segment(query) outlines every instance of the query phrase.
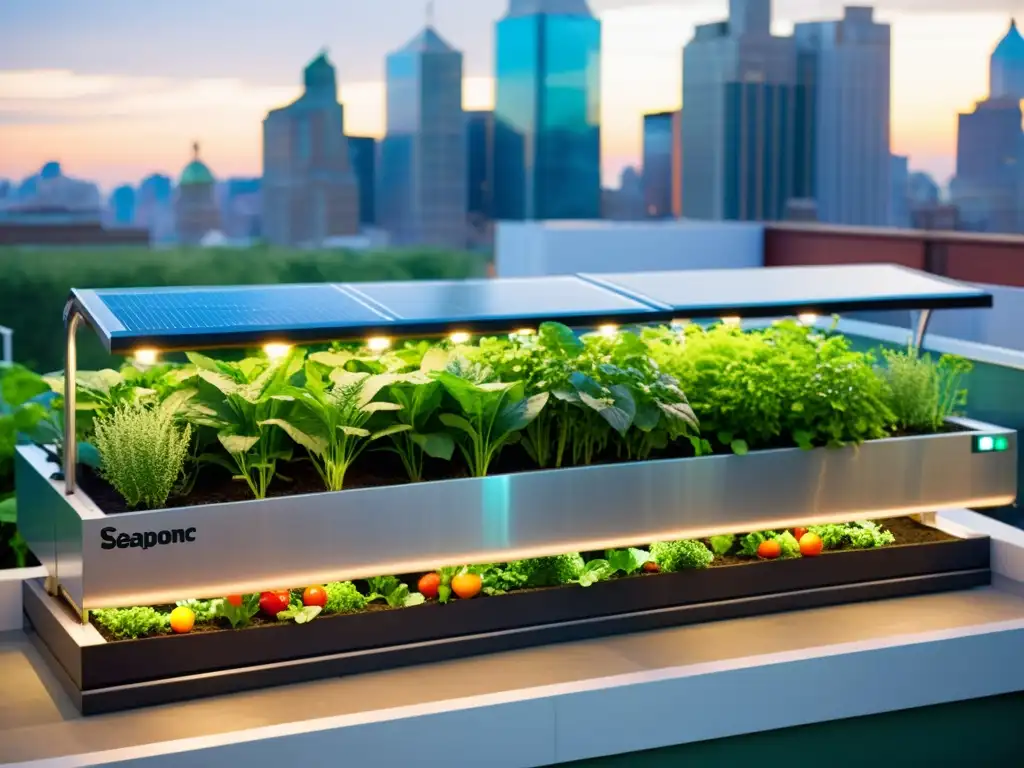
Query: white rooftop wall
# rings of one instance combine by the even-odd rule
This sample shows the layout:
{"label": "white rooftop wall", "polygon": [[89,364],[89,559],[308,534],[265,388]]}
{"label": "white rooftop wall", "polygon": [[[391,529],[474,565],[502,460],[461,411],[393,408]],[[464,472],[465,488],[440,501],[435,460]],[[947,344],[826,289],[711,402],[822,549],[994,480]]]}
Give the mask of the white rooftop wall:
{"label": "white rooftop wall", "polygon": [[496,235],[496,268],[499,277],[539,276],[583,272],[607,272],[756,267],[763,266],[764,226],[752,223],[677,221],[627,222],[597,221],[560,221],[556,222],[499,222]]}

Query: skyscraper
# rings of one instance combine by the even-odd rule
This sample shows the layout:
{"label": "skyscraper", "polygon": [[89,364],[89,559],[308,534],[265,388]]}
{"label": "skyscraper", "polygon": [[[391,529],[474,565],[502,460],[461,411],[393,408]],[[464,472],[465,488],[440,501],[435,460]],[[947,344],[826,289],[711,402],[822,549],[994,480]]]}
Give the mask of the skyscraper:
{"label": "skyscraper", "polygon": [[466,211],[466,162],[465,123],[462,108],[462,85],[463,57],[429,25],[402,48],[387,57],[387,127],[381,150],[381,168],[379,180],[379,218],[393,242],[462,248],[467,242]]}
{"label": "skyscraper", "polygon": [[482,222],[493,218],[493,175],[494,115],[493,111],[474,111],[466,113],[467,131],[467,173],[468,187],[467,212],[470,217]]}
{"label": "skyscraper", "polygon": [[804,134],[809,108],[803,86],[797,84],[796,48],[792,39],[771,34],[771,0],[729,0],[729,20],[697,26],[693,39],[684,47],[682,137],[683,216],[697,219],[776,220],[783,218],[789,198],[809,197],[812,178],[813,144]]}
{"label": "skyscraper", "polygon": [[1020,101],[1003,98],[978,102],[973,112],[959,115],[958,126],[956,175],[951,185],[951,197],[959,209],[963,228],[973,231],[1012,233],[1024,230],[1020,208],[1020,179],[1019,165],[1022,161],[1022,114]]}
{"label": "skyscraper", "polygon": [[908,156],[892,154],[890,158],[889,193],[889,224],[894,227],[908,228],[911,222],[909,189],[910,177]]}
{"label": "skyscraper", "polygon": [[643,117],[643,161],[642,178],[644,205],[648,218],[668,218],[681,216],[682,198],[682,176],[681,111],[648,114]]}
{"label": "skyscraper", "polygon": [[1011,19],[1010,28],[993,53],[990,60],[990,98],[1006,98],[1019,101],[1024,99],[1024,39],[1018,29],[1015,19]]}
{"label": "skyscraper", "polygon": [[193,148],[193,159],[184,169],[179,181],[175,206],[175,214],[177,238],[180,243],[187,245],[198,245],[208,233],[220,230],[221,226],[219,211],[215,197],[215,177],[199,156],[199,143],[194,143]]}
{"label": "skyscraper", "polygon": [[360,223],[365,226],[372,226],[376,224],[376,198],[377,192],[376,177],[378,141],[372,137],[364,137],[348,136],[351,164],[358,182],[360,207]]}
{"label": "skyscraper", "polygon": [[600,141],[601,23],[592,14],[585,0],[509,0],[508,11],[496,26],[496,61],[494,196],[495,218],[509,220],[546,219],[592,219],[601,217]]}
{"label": "skyscraper", "polygon": [[823,222],[854,225],[881,226],[890,224],[890,25],[875,23],[871,7],[847,7],[841,20],[795,24],[794,36],[798,52],[799,78],[813,99],[814,191],[819,219]]}
{"label": "skyscraper", "polygon": [[359,190],[350,162],[348,144],[345,136],[343,106],[338,102],[335,70],[325,53],[321,53],[304,69],[304,93],[293,104],[270,111],[263,123],[263,235],[270,244],[318,245],[329,238],[359,233]]}
{"label": "skyscraper", "polygon": [[973,112],[959,115],[958,126],[956,175],[951,184],[951,198],[959,209],[962,226],[968,230],[991,232],[1024,232],[1024,139],[1021,102],[1024,97],[1024,41],[1012,20],[1010,29],[993,51],[990,61],[990,98],[977,103]]}

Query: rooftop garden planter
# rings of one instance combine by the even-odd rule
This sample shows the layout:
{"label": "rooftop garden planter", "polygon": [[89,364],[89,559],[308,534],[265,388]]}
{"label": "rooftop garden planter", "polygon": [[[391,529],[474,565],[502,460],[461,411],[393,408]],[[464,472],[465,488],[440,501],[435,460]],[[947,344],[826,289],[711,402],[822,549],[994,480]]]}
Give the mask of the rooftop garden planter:
{"label": "rooftop garden planter", "polygon": [[[251,294],[211,289],[199,312],[182,292],[76,292],[69,307],[70,363],[75,325],[86,318],[112,350],[136,348],[135,360],[115,370],[46,377],[55,399],[39,433],[59,438],[18,447],[15,464],[22,533],[50,574],[45,587],[92,625],[73,633],[61,603],[32,585],[25,594],[28,616],[78,692],[100,709],[126,705],[116,687],[145,682],[151,701],[336,673],[575,637],[846,600],[973,586],[989,580],[986,540],[952,536],[929,526],[937,508],[1003,506],[1016,497],[1016,432],[962,418],[964,360],[921,357],[914,348],[876,358],[804,320],[782,320],[745,332],[734,322],[667,323],[683,305],[602,277],[437,285],[437,303],[485,308],[446,319],[431,316],[408,285],[306,286],[301,309],[283,303],[284,288]],[[759,316],[795,309],[857,308],[859,301],[829,291],[812,300],[720,301],[719,307],[746,307]],[[914,307],[981,302],[975,290],[928,282],[896,297]],[[267,341],[257,352],[220,358],[191,351],[164,364],[143,343],[185,350],[205,344],[249,344]],[[448,327],[440,341],[396,340],[398,333],[434,333]],[[280,327],[261,327],[253,308],[271,314]],[[683,307],[693,316],[712,311],[706,301]],[[177,316],[192,317],[197,327],[172,327]],[[341,301],[344,319],[325,320]],[[304,311],[322,325],[301,325]],[[588,326],[575,330],[549,316]],[[884,529],[863,520],[887,517]],[[326,341],[368,334],[357,342]]]}

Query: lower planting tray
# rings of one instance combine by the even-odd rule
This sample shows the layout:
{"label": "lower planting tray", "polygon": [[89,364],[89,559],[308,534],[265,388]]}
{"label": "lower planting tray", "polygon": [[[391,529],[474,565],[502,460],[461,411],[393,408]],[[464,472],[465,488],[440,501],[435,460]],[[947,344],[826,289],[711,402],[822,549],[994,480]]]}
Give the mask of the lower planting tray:
{"label": "lower planting tray", "polygon": [[372,610],[354,615],[321,617],[306,625],[285,624],[110,642],[91,625],[81,626],[65,604],[45,593],[40,579],[24,582],[25,614],[45,655],[82,712],[90,714],[271,686],[606,635],[849,602],[979,587],[990,583],[988,537],[952,538],[948,540],[867,550],[827,553],[817,558],[716,566],[705,570],[624,578],[587,587],[569,586],[392,610]]}

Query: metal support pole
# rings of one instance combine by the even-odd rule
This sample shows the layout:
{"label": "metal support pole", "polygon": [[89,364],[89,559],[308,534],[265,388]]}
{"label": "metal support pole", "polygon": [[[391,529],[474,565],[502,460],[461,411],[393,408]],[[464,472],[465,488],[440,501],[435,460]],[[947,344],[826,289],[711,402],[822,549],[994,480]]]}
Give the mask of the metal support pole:
{"label": "metal support pole", "polygon": [[76,333],[82,318],[81,314],[73,308],[69,308],[66,319],[66,362],[64,376],[64,452],[63,456],[64,468],[65,494],[70,495],[74,493],[76,484],[77,447],[76,416],[76,374],[77,364]]}
{"label": "metal support pole", "polygon": [[914,330],[913,343],[914,349],[919,353],[923,345],[923,341],[926,334],[931,317],[932,309],[923,309],[917,316],[916,326]]}
{"label": "metal support pole", "polygon": [[0,363],[10,365],[13,361],[13,331],[9,328],[0,326],[0,341],[2,341],[2,353],[0,353]]}

